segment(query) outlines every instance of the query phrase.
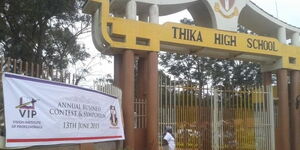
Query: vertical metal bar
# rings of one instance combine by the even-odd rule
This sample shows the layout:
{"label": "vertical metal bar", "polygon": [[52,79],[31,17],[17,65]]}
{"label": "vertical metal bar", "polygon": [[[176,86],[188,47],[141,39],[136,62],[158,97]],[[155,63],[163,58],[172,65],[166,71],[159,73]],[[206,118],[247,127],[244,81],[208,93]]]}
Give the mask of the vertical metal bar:
{"label": "vertical metal bar", "polygon": [[161,148],[162,144],[162,137],[163,139],[162,134],[162,124],[161,126],[162,122],[162,76],[163,75],[159,74],[159,110],[158,108],[159,112],[158,114],[159,116],[159,120],[158,124],[159,130],[159,140],[158,138],[159,142],[159,149]]}
{"label": "vertical metal bar", "polygon": [[171,82],[171,78],[169,78],[168,90],[166,91],[170,92],[167,94],[169,95],[168,98],[168,121],[170,127],[171,125],[171,121],[172,123],[171,118],[171,100],[172,102],[171,93],[171,85],[172,87]]}
{"label": "vertical metal bar", "polygon": [[213,124],[212,122],[213,128],[213,150],[219,150],[219,144],[218,133],[219,135],[218,130],[218,125],[219,127],[218,122],[218,95],[217,95],[218,93],[216,89],[214,89],[213,104]]}
{"label": "vertical metal bar", "polygon": [[223,91],[221,90],[219,90],[220,94],[220,98],[219,98],[221,107],[220,116],[220,124],[221,122],[220,127],[221,137],[220,135],[221,139],[220,138],[221,142],[220,148],[222,149],[222,148],[224,144],[224,133],[223,135],[224,128],[224,124],[223,120],[224,122],[223,115],[223,111],[224,113],[223,109],[224,111],[223,100]]}
{"label": "vertical metal bar", "polygon": [[273,90],[272,86],[269,86],[267,87],[268,91],[267,89],[268,93],[268,100],[270,107],[270,114],[269,112],[270,117],[271,131],[271,148],[269,149],[274,150],[275,150],[275,126],[274,115],[275,117],[274,112],[274,103],[273,94]]}
{"label": "vertical metal bar", "polygon": [[176,115],[176,93],[175,89],[176,91],[175,85],[176,87],[175,81],[174,79],[172,89],[174,102],[173,109],[173,115],[174,113],[173,117],[174,125],[173,127],[175,135],[176,135],[177,131],[177,127],[176,124],[177,126]]}
{"label": "vertical metal bar", "polygon": [[259,104],[258,110],[259,114],[259,121],[258,130],[260,141],[259,139],[260,143],[260,148],[263,149],[264,149],[263,144],[265,143],[261,140],[263,139],[262,136],[263,138],[262,129],[263,124],[262,121],[262,102],[261,95],[260,95],[258,87],[256,87],[256,92],[258,96]]}

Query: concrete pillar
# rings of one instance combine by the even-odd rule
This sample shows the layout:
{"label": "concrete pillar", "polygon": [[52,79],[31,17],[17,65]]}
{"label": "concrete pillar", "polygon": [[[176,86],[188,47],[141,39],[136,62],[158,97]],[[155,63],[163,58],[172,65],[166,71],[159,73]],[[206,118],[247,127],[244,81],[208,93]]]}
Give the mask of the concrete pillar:
{"label": "concrete pillar", "polygon": [[[148,77],[147,82],[148,80],[147,99],[147,146],[147,150],[158,150],[158,56],[157,52],[149,52],[148,57]],[[159,24],[159,9],[157,5],[152,5],[151,7],[150,5],[149,15],[149,19],[151,23]]]}
{"label": "concrete pillar", "polygon": [[125,148],[132,150],[134,150],[134,55],[133,51],[129,50],[125,50],[123,54],[122,61],[122,85],[121,83],[122,91],[122,102],[124,121],[125,136],[125,140],[124,144]]}
{"label": "concrete pillar", "polygon": [[290,85],[291,91],[291,95],[290,93],[291,98],[290,99],[291,103],[290,107],[291,113],[291,150],[300,150],[300,117],[299,119],[300,113],[299,108],[297,108],[297,103],[296,99],[300,94],[300,71],[291,71],[291,87]]}
{"label": "concrete pillar", "polygon": [[137,6],[135,0],[131,0],[127,2],[126,9],[126,18],[129,19],[136,20],[137,8]]}
{"label": "concrete pillar", "polygon": [[149,13],[149,17],[150,23],[153,23],[158,24],[159,22],[159,9],[158,5],[151,5],[150,8]]}
{"label": "concrete pillar", "polygon": [[[125,136],[124,147],[126,149],[134,150],[134,136],[135,138],[134,129],[134,97],[135,99],[134,90],[134,52],[131,50],[124,50],[123,54],[122,55],[122,77],[121,81],[122,95],[122,105],[123,109],[124,125]],[[135,0],[130,0],[127,2],[126,9],[126,18],[129,19],[136,20],[137,8],[137,6]]]}
{"label": "concrete pillar", "polygon": [[[290,131],[291,137],[291,149],[294,150],[300,150],[300,142],[299,144],[300,138],[300,121],[299,119],[300,115],[300,111],[296,107],[297,102],[296,101],[297,96],[300,95],[300,71],[291,71],[291,76],[290,97],[291,95],[290,102],[291,102],[290,109],[290,118],[291,118],[290,122],[291,132]],[[291,38],[292,45],[296,46],[300,46],[299,32],[298,34],[297,32],[292,35],[292,40]]]}
{"label": "concrete pillar", "polygon": [[149,62],[148,64],[149,70],[149,75],[147,81],[148,81],[147,104],[147,150],[158,150],[158,101],[158,56],[156,52],[149,52],[148,58]]}
{"label": "concrete pillar", "polygon": [[277,71],[277,77],[278,95],[279,99],[278,110],[278,133],[277,138],[278,138],[276,146],[277,146],[276,149],[279,150],[291,150],[290,147],[290,124],[289,109],[288,82],[288,71],[285,69],[281,69]]}
{"label": "concrete pillar", "polygon": [[280,42],[286,44],[287,43],[286,38],[287,40],[286,35],[286,29],[284,27],[280,27],[278,30],[278,32],[277,37]]}
{"label": "concrete pillar", "polygon": [[292,45],[296,46],[300,46],[300,36],[298,32],[295,32],[292,36],[292,41],[291,39]]}

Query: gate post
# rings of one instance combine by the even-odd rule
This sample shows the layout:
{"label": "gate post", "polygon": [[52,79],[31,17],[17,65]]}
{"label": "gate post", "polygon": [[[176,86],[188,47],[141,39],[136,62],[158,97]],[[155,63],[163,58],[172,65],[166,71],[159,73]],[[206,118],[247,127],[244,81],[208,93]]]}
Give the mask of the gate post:
{"label": "gate post", "polygon": [[300,137],[300,128],[299,130],[300,124],[299,115],[300,112],[298,106],[299,108],[299,103],[297,99],[297,98],[300,94],[300,71],[291,71],[291,99],[291,103],[290,107],[291,111],[291,148],[293,150],[300,150],[300,142],[299,144]]}
{"label": "gate post", "polygon": [[134,54],[132,50],[127,50],[123,53],[122,64],[122,87],[122,103],[124,120],[125,137],[125,141],[124,144],[125,148],[132,150],[134,150]]}
{"label": "gate post", "polygon": [[[298,71],[291,71],[291,112],[291,149],[294,150],[300,150],[300,142],[299,144],[300,136],[300,128],[299,130],[300,124],[300,119],[299,121],[300,112],[296,105],[298,105],[297,96],[300,95],[300,72]],[[300,44],[299,33],[295,32],[292,36],[291,43],[292,41],[292,45],[297,46],[299,46]]]}
{"label": "gate post", "polygon": [[277,77],[278,95],[279,99],[278,110],[278,135],[275,137],[278,138],[276,148],[278,150],[290,150],[290,125],[289,105],[288,86],[288,71],[285,69],[281,69],[277,71]]}
{"label": "gate post", "polygon": [[[147,107],[147,150],[158,150],[158,56],[157,52],[149,52],[147,61],[148,61],[148,78]],[[149,19],[151,23],[159,24],[159,10],[158,5],[155,5],[155,4],[150,6],[149,13]]]}

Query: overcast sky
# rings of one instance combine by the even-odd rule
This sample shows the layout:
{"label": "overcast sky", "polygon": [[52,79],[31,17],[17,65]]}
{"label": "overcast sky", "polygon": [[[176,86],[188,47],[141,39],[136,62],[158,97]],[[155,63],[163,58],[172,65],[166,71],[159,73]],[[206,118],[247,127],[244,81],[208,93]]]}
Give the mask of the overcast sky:
{"label": "overcast sky", "polygon": [[[278,14],[278,18],[290,24],[295,26],[300,27],[300,0],[277,0]],[[92,63],[96,65],[94,65],[90,75],[86,82],[82,82],[81,85],[83,86],[90,87],[92,84],[94,79],[105,76],[105,74],[113,74],[113,64],[111,64],[104,62],[100,62],[100,60],[96,60]],[[264,10],[274,16],[277,17],[276,6],[276,1],[274,0],[251,0]],[[192,19],[191,15],[187,11],[183,11],[172,15],[161,17],[160,18],[160,23],[163,23],[167,21],[175,22],[179,22],[181,18],[188,18]],[[92,54],[90,55],[95,55],[99,53],[95,48],[93,44],[91,35],[90,34],[82,36],[81,38],[81,42],[86,45],[87,49],[88,47],[88,52]]]}

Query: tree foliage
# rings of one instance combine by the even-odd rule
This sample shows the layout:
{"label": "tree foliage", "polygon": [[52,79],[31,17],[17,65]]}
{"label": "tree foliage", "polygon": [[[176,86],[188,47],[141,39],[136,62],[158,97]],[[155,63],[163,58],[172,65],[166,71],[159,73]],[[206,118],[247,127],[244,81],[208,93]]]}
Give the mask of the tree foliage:
{"label": "tree foliage", "polygon": [[77,61],[86,59],[89,55],[86,51],[83,45],[78,44],[78,36],[83,33],[87,32],[89,28],[90,17],[81,13],[80,8],[84,2],[84,0],[0,0],[0,51],[2,56],[14,58],[39,64],[44,63],[48,68],[65,69],[69,63],[76,63]]}

